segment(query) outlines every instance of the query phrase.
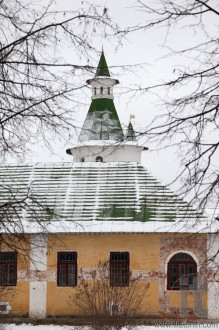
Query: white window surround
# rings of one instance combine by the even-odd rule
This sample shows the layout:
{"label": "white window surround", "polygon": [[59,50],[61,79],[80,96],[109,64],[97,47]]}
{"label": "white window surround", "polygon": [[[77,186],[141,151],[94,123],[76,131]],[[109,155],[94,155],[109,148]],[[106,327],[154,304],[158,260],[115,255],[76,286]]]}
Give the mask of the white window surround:
{"label": "white window surround", "polygon": [[171,258],[175,255],[181,253],[185,253],[189,255],[193,258],[197,265],[197,273],[199,273],[200,267],[199,261],[195,254],[193,252],[186,250],[177,250],[173,252],[169,254],[169,255],[166,260],[165,265],[165,286],[164,290],[167,291],[172,291],[167,289],[167,274],[168,264]]}
{"label": "white window surround", "polygon": [[9,302],[0,302],[0,305],[6,306],[6,310],[4,311],[0,311],[0,314],[8,314],[11,309],[11,305],[10,307]]}
{"label": "white window surround", "polygon": [[[121,314],[122,310],[123,310],[121,304],[121,302],[111,302],[110,304],[109,302],[109,307],[110,315],[117,315]],[[118,310],[113,310],[113,309],[117,309]]]}

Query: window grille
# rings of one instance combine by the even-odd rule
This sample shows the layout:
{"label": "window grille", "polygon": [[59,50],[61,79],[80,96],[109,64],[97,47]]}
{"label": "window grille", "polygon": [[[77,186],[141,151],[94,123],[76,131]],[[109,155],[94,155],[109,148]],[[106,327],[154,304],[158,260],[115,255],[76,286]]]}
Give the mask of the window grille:
{"label": "window grille", "polygon": [[76,286],[77,284],[77,252],[58,252],[57,276],[57,285],[60,286]]}
{"label": "window grille", "polygon": [[110,282],[111,286],[128,286],[129,284],[129,252],[111,252],[110,255]]}
{"label": "window grille", "polygon": [[17,253],[15,252],[0,252],[0,285],[3,286],[15,286],[17,282]]}
{"label": "window grille", "polygon": [[194,290],[195,289],[195,285],[196,283],[195,278],[197,275],[197,265],[193,258],[189,255],[185,253],[178,253],[172,257],[168,263],[167,276],[167,289],[170,290],[179,290],[183,288],[184,289],[190,289]]}

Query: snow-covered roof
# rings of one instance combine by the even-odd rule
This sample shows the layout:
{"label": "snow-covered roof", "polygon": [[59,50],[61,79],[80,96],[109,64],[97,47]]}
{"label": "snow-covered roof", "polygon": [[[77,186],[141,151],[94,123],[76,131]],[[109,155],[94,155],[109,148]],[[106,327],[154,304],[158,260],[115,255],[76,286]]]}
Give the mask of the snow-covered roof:
{"label": "snow-covered roof", "polygon": [[15,221],[20,218],[23,222],[27,232],[39,230],[38,224],[44,223],[51,231],[60,232],[159,232],[185,232],[196,232],[209,230],[206,220],[202,214],[198,212],[187,203],[178,197],[168,188],[152,176],[143,166],[136,163],[113,163],[40,163],[33,165],[13,165],[0,167],[0,204],[6,206],[0,208],[3,217],[7,222],[10,218]]}
{"label": "snow-covered roof", "polygon": [[112,99],[108,98],[98,98],[92,100],[89,110],[82,128],[79,138],[80,142],[92,140],[105,140],[124,141],[124,134],[121,125],[114,103]]}

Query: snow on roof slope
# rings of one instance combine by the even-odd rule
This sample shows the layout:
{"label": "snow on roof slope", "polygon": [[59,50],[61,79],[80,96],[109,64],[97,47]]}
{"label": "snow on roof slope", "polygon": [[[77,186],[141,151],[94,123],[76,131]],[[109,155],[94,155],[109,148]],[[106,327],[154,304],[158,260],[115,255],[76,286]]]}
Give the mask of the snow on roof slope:
{"label": "snow on roof slope", "polygon": [[[40,163],[33,165],[13,165],[0,167],[0,203],[6,207],[1,207],[2,216],[7,222],[10,218],[14,221],[20,218],[27,232],[39,232],[38,224],[44,223],[53,232],[123,232],[179,232],[195,232],[210,230],[204,216],[178,197],[169,189],[154,178],[143,166],[136,163],[115,162],[111,163]],[[197,229],[197,220],[199,224]]]}

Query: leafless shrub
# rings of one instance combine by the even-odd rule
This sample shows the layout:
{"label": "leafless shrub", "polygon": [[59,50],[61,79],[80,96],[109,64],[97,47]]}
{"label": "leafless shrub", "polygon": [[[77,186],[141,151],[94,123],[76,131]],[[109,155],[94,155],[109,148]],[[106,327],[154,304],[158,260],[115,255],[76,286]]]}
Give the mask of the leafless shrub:
{"label": "leafless shrub", "polygon": [[110,278],[109,266],[109,262],[99,262],[97,267],[86,276],[82,269],[80,270],[79,277],[79,284],[74,295],[70,296],[69,302],[78,312],[78,314],[86,315],[87,316],[92,329],[120,329],[125,326],[130,329],[132,326],[132,318],[145,314],[146,310],[144,303],[149,285],[143,282],[139,282],[131,278],[129,280],[129,285],[123,286],[118,286],[112,285]]}

